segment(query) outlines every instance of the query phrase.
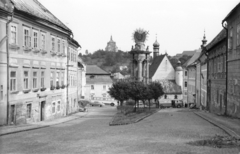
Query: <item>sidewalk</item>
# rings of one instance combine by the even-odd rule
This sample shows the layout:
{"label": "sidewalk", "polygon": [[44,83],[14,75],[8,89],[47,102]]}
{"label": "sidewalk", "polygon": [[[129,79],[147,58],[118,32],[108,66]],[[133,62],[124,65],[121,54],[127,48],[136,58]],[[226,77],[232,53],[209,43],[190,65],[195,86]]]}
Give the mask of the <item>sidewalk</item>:
{"label": "sidewalk", "polygon": [[240,139],[240,119],[235,119],[230,117],[215,115],[217,114],[210,113],[206,111],[196,111],[195,114],[201,117],[209,122],[225,131],[228,134],[233,137]]}
{"label": "sidewalk", "polygon": [[43,121],[31,124],[26,124],[10,126],[4,126],[0,127],[0,136],[21,132],[31,130],[38,129],[55,125],[63,123],[74,120],[80,118],[81,118],[88,114],[88,112],[77,112],[77,113],[64,117],[63,117],[49,121]]}

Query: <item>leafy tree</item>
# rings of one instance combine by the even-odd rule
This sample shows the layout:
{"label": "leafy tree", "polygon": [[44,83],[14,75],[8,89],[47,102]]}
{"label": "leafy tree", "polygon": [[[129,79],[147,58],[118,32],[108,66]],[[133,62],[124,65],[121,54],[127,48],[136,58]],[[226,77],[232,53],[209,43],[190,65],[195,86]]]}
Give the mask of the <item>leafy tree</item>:
{"label": "leafy tree", "polygon": [[149,89],[151,94],[150,94],[155,101],[155,103],[157,103],[156,107],[159,107],[159,100],[158,102],[159,97],[163,95],[164,94],[162,85],[160,85],[162,84],[156,81],[153,82],[150,82],[148,86]]}
{"label": "leafy tree", "polygon": [[139,100],[144,100],[145,97],[144,92],[146,91],[146,87],[143,82],[130,81],[130,87],[129,94],[130,98],[134,100],[135,102],[135,107],[134,111],[136,111],[136,106],[138,105],[139,107]]}
{"label": "leafy tree", "polygon": [[149,109],[150,111],[150,107],[151,99],[153,99],[153,95],[154,91],[153,93],[152,90],[149,85],[149,83],[146,88],[146,90],[144,94],[145,95],[145,99],[148,100],[149,105]]}
{"label": "leafy tree", "polygon": [[119,101],[120,101],[120,105],[122,106],[124,101],[129,99],[129,92],[130,94],[129,90],[130,84],[128,81],[121,80],[123,81],[118,81],[114,83],[113,84],[111,88],[110,87],[108,92],[110,96]]}

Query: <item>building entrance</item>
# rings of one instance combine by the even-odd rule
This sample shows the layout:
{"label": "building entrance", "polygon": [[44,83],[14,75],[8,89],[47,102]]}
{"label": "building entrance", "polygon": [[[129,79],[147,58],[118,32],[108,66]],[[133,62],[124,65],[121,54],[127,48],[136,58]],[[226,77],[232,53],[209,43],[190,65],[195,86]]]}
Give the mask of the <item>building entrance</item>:
{"label": "building entrance", "polygon": [[40,116],[40,121],[43,121],[45,118],[45,101],[43,101],[42,100],[41,105],[40,109],[41,107]]}

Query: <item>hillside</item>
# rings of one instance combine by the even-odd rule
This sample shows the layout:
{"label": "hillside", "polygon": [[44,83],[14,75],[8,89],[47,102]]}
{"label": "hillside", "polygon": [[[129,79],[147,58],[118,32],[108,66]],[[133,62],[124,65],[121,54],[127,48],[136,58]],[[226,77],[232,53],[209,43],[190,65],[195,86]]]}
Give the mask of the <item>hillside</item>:
{"label": "hillside", "polygon": [[[130,74],[131,68],[130,64],[132,59],[131,55],[127,52],[124,52],[120,50],[117,52],[111,52],[102,50],[98,50],[92,54],[83,55],[81,56],[83,61],[88,65],[96,65],[108,72],[114,73],[117,72],[121,72],[123,75]],[[178,65],[177,64],[178,60],[182,62],[180,63],[183,64],[192,56],[183,55],[183,56],[178,59],[178,58],[169,56],[168,57],[174,68]],[[130,69],[126,69],[120,70],[119,67],[121,66],[126,66]],[[150,60],[150,64],[152,60],[152,58],[151,57]]]}
{"label": "hillside", "polygon": [[131,55],[128,53],[120,50],[117,52],[110,52],[102,50],[98,50],[92,54],[83,55],[82,58],[83,61],[88,65],[96,65],[108,72],[114,73],[116,72],[120,72],[124,74],[129,74],[130,72],[130,70],[125,69],[121,71],[120,70],[119,67],[120,66],[128,66],[129,69],[131,67],[129,67],[131,60]]}

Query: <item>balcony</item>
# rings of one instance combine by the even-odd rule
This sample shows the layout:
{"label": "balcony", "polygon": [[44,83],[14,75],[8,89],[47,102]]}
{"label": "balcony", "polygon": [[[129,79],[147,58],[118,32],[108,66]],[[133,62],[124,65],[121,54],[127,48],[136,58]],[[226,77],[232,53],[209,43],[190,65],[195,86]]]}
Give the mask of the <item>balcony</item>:
{"label": "balcony", "polygon": [[37,54],[38,52],[39,54],[40,50],[36,48],[33,48],[33,53]]}
{"label": "balcony", "polygon": [[56,88],[57,90],[61,88],[60,85],[57,85]]}
{"label": "balcony", "polygon": [[41,54],[43,54],[43,55],[47,53],[47,51],[43,49],[40,49]]}
{"label": "balcony", "polygon": [[35,88],[31,91],[36,92],[40,91],[39,90],[39,88]]}
{"label": "balcony", "polygon": [[50,88],[50,90],[54,90],[55,88],[56,87],[52,85]]}
{"label": "balcony", "polygon": [[50,51],[50,53],[53,57],[54,56],[57,54],[55,51]]}
{"label": "balcony", "polygon": [[62,53],[57,52],[57,56],[60,57],[62,56]]}
{"label": "balcony", "polygon": [[46,89],[47,88],[44,87],[40,88],[40,91],[45,91]]}
{"label": "balcony", "polygon": [[28,53],[29,52],[33,49],[29,46],[23,46],[23,50]]}
{"label": "balcony", "polygon": [[62,84],[61,89],[63,89],[67,86],[63,85]]}
{"label": "balcony", "polygon": [[24,89],[23,91],[22,89],[23,93],[28,93],[32,90],[28,89]]}

